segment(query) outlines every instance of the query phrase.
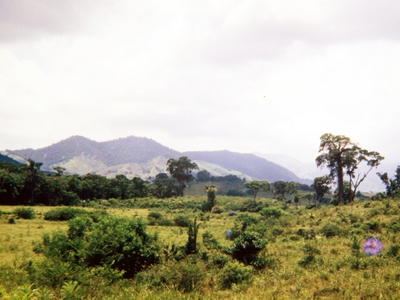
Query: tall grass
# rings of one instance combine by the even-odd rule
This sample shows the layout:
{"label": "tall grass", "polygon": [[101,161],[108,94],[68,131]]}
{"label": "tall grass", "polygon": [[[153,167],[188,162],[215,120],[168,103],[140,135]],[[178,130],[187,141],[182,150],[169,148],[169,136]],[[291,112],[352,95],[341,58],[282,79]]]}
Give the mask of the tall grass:
{"label": "tall grass", "polygon": [[[108,282],[105,270],[81,270],[75,281],[65,280],[64,287],[79,296],[94,299],[313,299],[400,299],[400,199],[393,200],[356,202],[348,206],[323,206],[307,210],[304,206],[289,206],[275,200],[258,198],[257,204],[261,209],[257,212],[250,209],[251,198],[217,196],[217,204],[225,210],[220,214],[203,213],[200,206],[207,199],[205,195],[162,200],[149,198],[132,201],[134,206],[128,208],[118,204],[105,208],[99,204],[99,209],[116,216],[137,217],[157,216],[162,215],[163,219],[172,220],[181,215],[193,220],[196,216],[201,224],[197,237],[198,254],[178,256],[180,250],[188,241],[187,227],[162,226],[160,222],[146,228],[149,233],[157,236],[162,258],[161,263],[143,271],[131,279],[121,279],[115,282]],[[50,234],[55,231],[67,232],[68,226],[66,222],[47,221],[43,219],[44,213],[54,208],[34,207],[36,218],[31,220],[16,219],[16,224],[7,223],[15,207],[1,207],[0,226],[0,299],[21,296],[33,282],[29,275],[44,258],[33,252],[35,243],[41,242],[44,233]],[[235,241],[227,238],[226,231],[236,228],[241,231],[246,220],[259,220],[247,224],[243,230],[259,234],[266,243],[254,263],[258,263],[260,267],[243,265],[230,254]],[[363,241],[372,235],[380,239],[384,246],[382,252],[375,256],[368,256],[362,250]],[[47,293],[62,298],[67,293],[44,284],[37,283],[31,287],[38,295]],[[213,247],[208,246],[210,239],[216,239]],[[208,248],[203,241],[203,234],[207,238]],[[228,215],[233,210],[238,211],[237,215]],[[90,211],[94,208],[81,208]]]}

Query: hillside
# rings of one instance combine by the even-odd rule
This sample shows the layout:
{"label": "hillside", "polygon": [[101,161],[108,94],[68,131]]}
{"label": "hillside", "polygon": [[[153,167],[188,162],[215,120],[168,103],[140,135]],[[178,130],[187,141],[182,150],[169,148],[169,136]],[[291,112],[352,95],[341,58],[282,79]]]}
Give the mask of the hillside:
{"label": "hillside", "polygon": [[19,164],[19,162],[13,159],[12,158],[5,155],[0,154],[0,163],[8,163]]}
{"label": "hillside", "polygon": [[59,166],[65,168],[67,173],[83,175],[89,173],[102,175],[111,178],[119,174],[123,174],[129,178],[138,177],[145,178],[152,177],[166,170],[166,163],[169,158],[177,158],[181,156],[187,156],[198,165],[200,170],[207,170],[214,176],[225,176],[231,174],[247,180],[266,180],[272,182],[280,180],[287,181],[295,181],[307,184],[311,181],[301,179],[292,172],[277,164],[271,162],[252,154],[245,154],[227,151],[202,151],[181,153],[162,145],[151,139],[132,136],[104,142],[97,142],[81,136],[74,136],[40,149],[5,150],[5,154],[25,164],[27,158],[43,163],[42,171],[52,171],[54,167]]}
{"label": "hillside", "polygon": [[256,179],[272,182],[280,180],[285,181],[293,181],[310,184],[310,180],[304,180],[300,178],[292,172],[279,165],[252,154],[235,153],[225,150],[223,151],[209,151],[187,152],[181,153],[184,155],[189,157],[194,160],[198,159],[219,165],[228,169],[239,171],[247,175]]}
{"label": "hillside", "polygon": [[98,171],[108,167],[129,163],[144,163],[158,156],[175,157],[179,156],[178,152],[170,149],[150,139],[137,137],[130,137],[104,142],[98,142],[79,136],[74,136],[51,145],[40,149],[7,150],[7,154],[22,162],[28,157],[35,161],[43,162],[42,170],[47,171],[51,171],[54,166],[62,166],[72,173],[84,174]]}

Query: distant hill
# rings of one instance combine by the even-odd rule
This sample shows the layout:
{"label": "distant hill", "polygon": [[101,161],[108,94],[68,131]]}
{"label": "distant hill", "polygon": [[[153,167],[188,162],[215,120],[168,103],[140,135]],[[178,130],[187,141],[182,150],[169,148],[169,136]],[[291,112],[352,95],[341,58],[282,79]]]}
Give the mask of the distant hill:
{"label": "distant hill", "polygon": [[104,142],[97,142],[81,136],[73,136],[50,146],[38,149],[7,150],[2,152],[15,160],[25,163],[27,158],[43,163],[42,171],[53,171],[54,167],[59,166],[65,168],[67,173],[83,175],[88,173],[97,174],[109,177],[114,177],[120,173],[130,178],[137,176],[144,179],[162,172],[166,172],[166,163],[169,158],[178,158],[182,156],[187,156],[199,166],[200,170],[207,170],[214,176],[223,176],[231,174],[247,180],[266,180],[272,182],[280,180],[287,181],[295,181],[309,184],[310,181],[301,179],[292,172],[277,164],[252,154],[245,154],[227,151],[202,151],[181,153],[162,145],[151,139],[132,136]]}
{"label": "distant hill", "polygon": [[252,177],[261,180],[266,180],[270,182],[274,182],[279,180],[286,181],[294,181],[302,183],[309,183],[309,180],[304,180],[300,178],[292,172],[279,165],[266,160],[253,154],[243,154],[225,150],[223,151],[194,151],[181,153],[184,155],[196,160],[198,159],[219,165],[228,169],[239,171]]}
{"label": "distant hill", "polygon": [[[95,172],[106,167],[128,163],[143,163],[158,156],[175,157],[179,156],[178,152],[168,148],[150,139],[137,137],[130,137],[104,142],[96,142],[81,136],[74,136],[47,147],[35,150],[31,149],[15,150],[13,151],[7,150],[7,154],[9,154],[23,162],[27,157],[38,162],[43,162],[42,170],[51,171],[54,166],[61,166],[74,169],[75,173],[81,174],[87,170],[91,173],[93,168]],[[82,171],[78,170],[81,166]]]}
{"label": "distant hill", "polygon": [[3,162],[7,163],[20,164],[19,162],[5,155],[0,154],[0,163],[4,163]]}

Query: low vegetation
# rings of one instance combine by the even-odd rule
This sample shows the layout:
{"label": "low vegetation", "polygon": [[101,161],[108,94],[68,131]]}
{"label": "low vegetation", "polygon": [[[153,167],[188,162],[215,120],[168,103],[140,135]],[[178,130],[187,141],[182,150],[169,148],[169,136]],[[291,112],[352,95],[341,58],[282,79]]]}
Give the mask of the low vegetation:
{"label": "low vegetation", "polygon": [[[203,204],[208,201],[207,195],[166,199],[149,198],[134,200],[128,207],[125,200],[119,200],[107,205],[100,199],[91,207],[22,207],[2,206],[0,221],[0,299],[224,299],[228,298],[249,299],[372,299],[376,298],[393,299],[400,297],[400,255],[398,234],[400,230],[400,197],[361,201],[357,199],[347,206],[319,205],[309,208],[272,199],[257,198],[255,210],[252,198],[219,196],[215,199],[223,212],[218,214],[200,210]],[[380,253],[363,251],[364,242],[371,236],[383,244]],[[19,214],[26,211],[35,218],[22,218]],[[12,217],[16,223],[8,223]]]}

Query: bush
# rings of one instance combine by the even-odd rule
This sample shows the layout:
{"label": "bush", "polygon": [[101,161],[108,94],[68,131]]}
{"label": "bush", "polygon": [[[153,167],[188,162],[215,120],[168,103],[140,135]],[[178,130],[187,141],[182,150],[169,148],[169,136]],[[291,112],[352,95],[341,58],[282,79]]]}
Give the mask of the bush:
{"label": "bush", "polygon": [[377,221],[371,221],[366,223],[365,223],[361,225],[361,229],[362,229],[367,232],[379,232],[381,231],[380,227],[380,223]]}
{"label": "bush", "polygon": [[391,245],[388,249],[386,255],[392,257],[396,257],[398,254],[400,250],[400,246],[398,245]]}
{"label": "bush", "polygon": [[183,227],[188,227],[191,221],[187,216],[179,215],[174,218],[174,223],[175,221],[176,226]]}
{"label": "bush", "polygon": [[328,237],[327,238],[341,235],[342,231],[337,225],[331,223],[327,223],[320,229],[320,233],[326,237]]}
{"label": "bush", "polygon": [[67,221],[75,218],[79,216],[79,215],[86,214],[86,211],[82,209],[73,208],[69,207],[63,207],[59,208],[53,209],[45,213],[44,218],[44,220],[55,221]]}
{"label": "bush", "polygon": [[246,232],[242,232],[239,237],[236,238],[233,245],[231,249],[232,257],[237,260],[246,264],[250,264],[256,257],[259,252],[265,248],[266,242],[262,239],[260,234],[256,233]]}
{"label": "bush", "polygon": [[213,233],[212,235],[209,231],[207,231],[202,234],[203,239],[203,243],[205,247],[209,250],[214,249],[219,249],[220,247],[217,240],[214,238]]}
{"label": "bush", "polygon": [[224,211],[220,206],[216,205],[211,209],[211,213],[214,214],[220,214]]}
{"label": "bush", "polygon": [[163,215],[159,212],[150,212],[148,216],[147,217],[148,220],[152,219],[159,220],[163,219]]}
{"label": "bush", "polygon": [[69,229],[67,234],[57,232],[52,235],[44,235],[42,247],[36,246],[35,249],[41,250],[47,259],[55,264],[66,264],[74,269],[81,268],[95,268],[100,267],[111,268],[118,271],[123,272],[124,277],[131,278],[137,273],[144,269],[156,264],[160,261],[159,252],[159,248],[153,237],[146,233],[146,227],[145,222],[141,219],[109,217],[100,219],[97,224],[88,218],[77,218],[69,221]]}
{"label": "bush", "polygon": [[36,217],[36,213],[35,212],[32,208],[28,208],[20,207],[21,208],[16,208],[13,212],[18,218],[25,219],[33,219]]}
{"label": "bush", "polygon": [[193,263],[190,261],[185,260],[180,262],[170,263],[165,266],[161,267],[161,270],[154,274],[153,285],[160,286],[170,286],[179,290],[183,292],[190,292],[194,290],[199,290],[205,280],[206,276],[201,264],[197,263],[198,264]]}
{"label": "bush", "polygon": [[217,254],[212,256],[212,261],[213,265],[217,266],[218,268],[222,268],[232,259],[228,256],[223,254]]}
{"label": "bush", "polygon": [[233,284],[239,285],[239,284],[243,285],[251,283],[252,275],[252,268],[241,263],[236,261],[228,262],[223,268],[220,275],[219,280],[220,285],[224,289],[231,289]]}
{"label": "bush", "polygon": [[271,207],[264,207],[260,212],[261,215],[266,218],[271,218],[269,217],[278,218],[280,217],[284,214],[282,210],[280,209],[275,208]]}

